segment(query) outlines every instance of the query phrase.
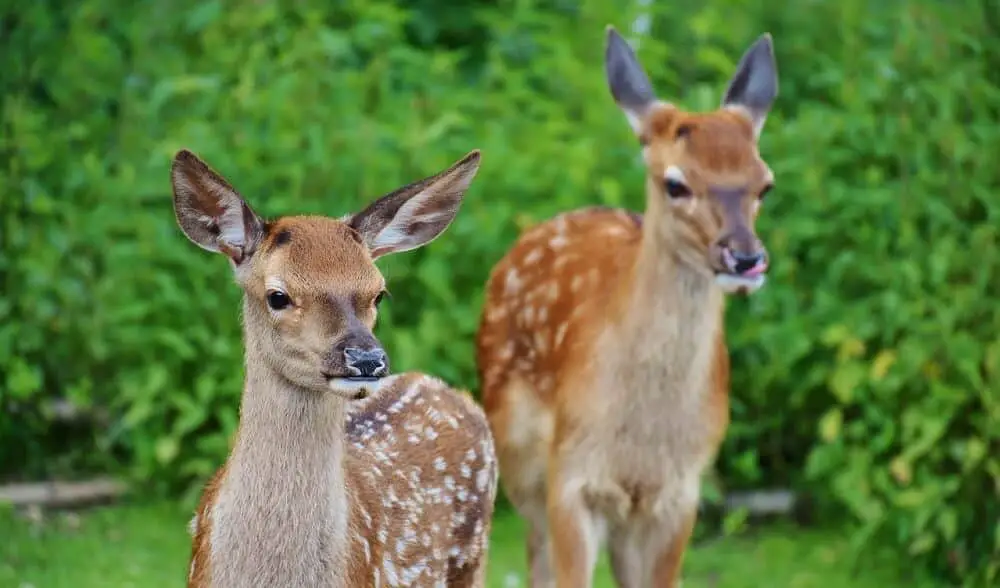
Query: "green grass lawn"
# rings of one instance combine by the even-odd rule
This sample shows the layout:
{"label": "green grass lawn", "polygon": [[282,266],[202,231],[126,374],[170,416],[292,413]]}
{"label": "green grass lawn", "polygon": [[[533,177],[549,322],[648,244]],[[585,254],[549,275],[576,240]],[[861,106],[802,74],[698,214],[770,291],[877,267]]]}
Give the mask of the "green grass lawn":
{"label": "green grass lawn", "polygon": [[[189,514],[170,504],[104,507],[77,514],[52,514],[40,522],[0,511],[0,586],[7,588],[70,588],[183,587],[190,543],[185,528]],[[904,577],[900,574],[905,564],[892,553],[881,553],[853,579],[847,570],[848,550],[845,535],[834,530],[805,530],[783,524],[749,532],[743,536],[711,541],[690,549],[685,566],[685,588],[764,588],[841,588],[881,588],[929,586]],[[490,560],[489,587],[505,588],[526,586],[522,522],[515,516],[505,512],[496,518]],[[606,564],[602,562],[595,586],[613,586]]]}

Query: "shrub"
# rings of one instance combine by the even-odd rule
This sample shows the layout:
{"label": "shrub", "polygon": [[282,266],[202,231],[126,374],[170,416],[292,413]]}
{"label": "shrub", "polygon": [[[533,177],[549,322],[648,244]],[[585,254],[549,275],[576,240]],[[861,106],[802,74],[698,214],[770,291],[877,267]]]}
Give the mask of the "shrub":
{"label": "shrub", "polygon": [[[236,289],[223,262],[187,244],[173,223],[167,173],[171,156],[181,146],[191,147],[231,180],[262,214],[301,212],[343,213],[401,184],[438,170],[476,146],[484,150],[483,166],[452,229],[429,247],[382,263],[394,296],[381,317],[380,335],[399,368],[425,370],[475,389],[472,343],[487,273],[524,226],[564,209],[595,203],[640,208],[642,173],[634,139],[607,94],[601,65],[604,23],[627,27],[635,15],[598,2],[473,3],[459,11],[440,1],[316,3],[181,1],[139,8],[119,0],[86,0],[71,7],[42,1],[0,11],[4,80],[0,221],[0,404],[0,477],[26,477],[118,468],[159,492],[195,491],[223,457],[234,429],[242,374]],[[758,227],[775,261],[770,283],[758,296],[731,302],[728,318],[733,364],[733,424],[717,468],[726,486],[788,485],[814,493],[830,511],[859,522],[858,545],[870,540],[895,542],[942,575],[974,583],[996,578],[1000,564],[1000,453],[998,216],[996,149],[1000,146],[1000,27],[986,3],[884,2],[747,3],[678,2],[655,8],[651,36],[642,40],[640,55],[662,95],[693,109],[713,108],[741,50],[764,29],[775,34],[782,93],[764,134],[761,150],[778,178]],[[53,424],[54,403],[62,398],[93,418],[81,425]]]}

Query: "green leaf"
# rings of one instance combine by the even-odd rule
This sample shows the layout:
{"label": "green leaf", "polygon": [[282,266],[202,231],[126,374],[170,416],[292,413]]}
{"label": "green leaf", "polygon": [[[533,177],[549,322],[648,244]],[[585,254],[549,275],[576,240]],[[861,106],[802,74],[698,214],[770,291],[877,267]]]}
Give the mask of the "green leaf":
{"label": "green leaf", "polygon": [[179,444],[177,440],[171,437],[164,437],[157,440],[155,447],[155,453],[157,461],[162,465],[168,465],[176,458],[179,451]]}
{"label": "green leaf", "polygon": [[41,374],[37,367],[29,364],[23,358],[13,357],[8,368],[9,370],[6,376],[6,386],[12,398],[23,400],[32,396],[40,390],[42,382]]}
{"label": "green leaf", "polygon": [[723,534],[726,536],[732,536],[737,534],[746,529],[749,518],[749,510],[742,506],[741,508],[728,512],[724,518],[723,523]]}
{"label": "green leaf", "polygon": [[820,420],[818,426],[820,438],[825,442],[829,443],[834,441],[840,436],[843,420],[843,413],[838,409],[834,408],[827,411]]}
{"label": "green leaf", "polygon": [[857,388],[862,385],[867,375],[865,366],[857,361],[849,361],[849,362],[838,365],[831,377],[829,383],[829,389],[841,404],[848,404],[852,402],[855,396]]}

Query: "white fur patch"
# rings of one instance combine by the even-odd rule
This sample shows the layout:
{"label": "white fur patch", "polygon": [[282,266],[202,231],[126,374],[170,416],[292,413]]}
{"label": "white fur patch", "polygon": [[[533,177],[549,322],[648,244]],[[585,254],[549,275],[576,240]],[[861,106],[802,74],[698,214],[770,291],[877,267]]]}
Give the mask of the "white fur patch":
{"label": "white fur patch", "polygon": [[679,167],[671,165],[667,167],[664,175],[666,180],[671,180],[685,184],[687,183],[686,177],[683,171]]}
{"label": "white fur patch", "polygon": [[283,281],[279,278],[275,277],[268,277],[265,281],[265,286],[266,290],[271,291],[277,290],[288,293],[287,292],[286,286]]}
{"label": "white fur patch", "polygon": [[749,293],[754,292],[762,287],[766,279],[764,275],[760,275],[749,277],[724,274],[717,274],[715,277],[716,284],[726,293],[734,293],[743,291]]}
{"label": "white fur patch", "polygon": [[636,134],[640,134],[642,131],[643,121],[641,116],[633,110],[626,108],[622,108],[623,111],[630,126]]}
{"label": "white fur patch", "polygon": [[349,399],[354,399],[374,394],[378,392],[385,383],[386,379],[381,379],[370,381],[359,381],[342,378],[333,378],[328,383],[329,388],[332,392]]}

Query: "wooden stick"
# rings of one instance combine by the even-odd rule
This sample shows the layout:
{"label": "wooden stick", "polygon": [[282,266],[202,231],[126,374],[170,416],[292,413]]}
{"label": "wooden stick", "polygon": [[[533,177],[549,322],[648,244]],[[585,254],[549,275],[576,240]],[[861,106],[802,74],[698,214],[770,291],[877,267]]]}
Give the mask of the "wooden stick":
{"label": "wooden stick", "polygon": [[791,513],[796,508],[797,496],[790,490],[761,490],[742,492],[734,492],[725,497],[725,508],[728,512],[744,508],[752,515],[782,515]]}
{"label": "wooden stick", "polygon": [[88,481],[76,482],[54,481],[39,483],[12,484],[0,487],[0,502],[20,506],[36,505],[49,507],[60,506],[68,506],[114,498],[123,494],[126,490],[126,486],[121,482],[110,479],[103,478]]}

